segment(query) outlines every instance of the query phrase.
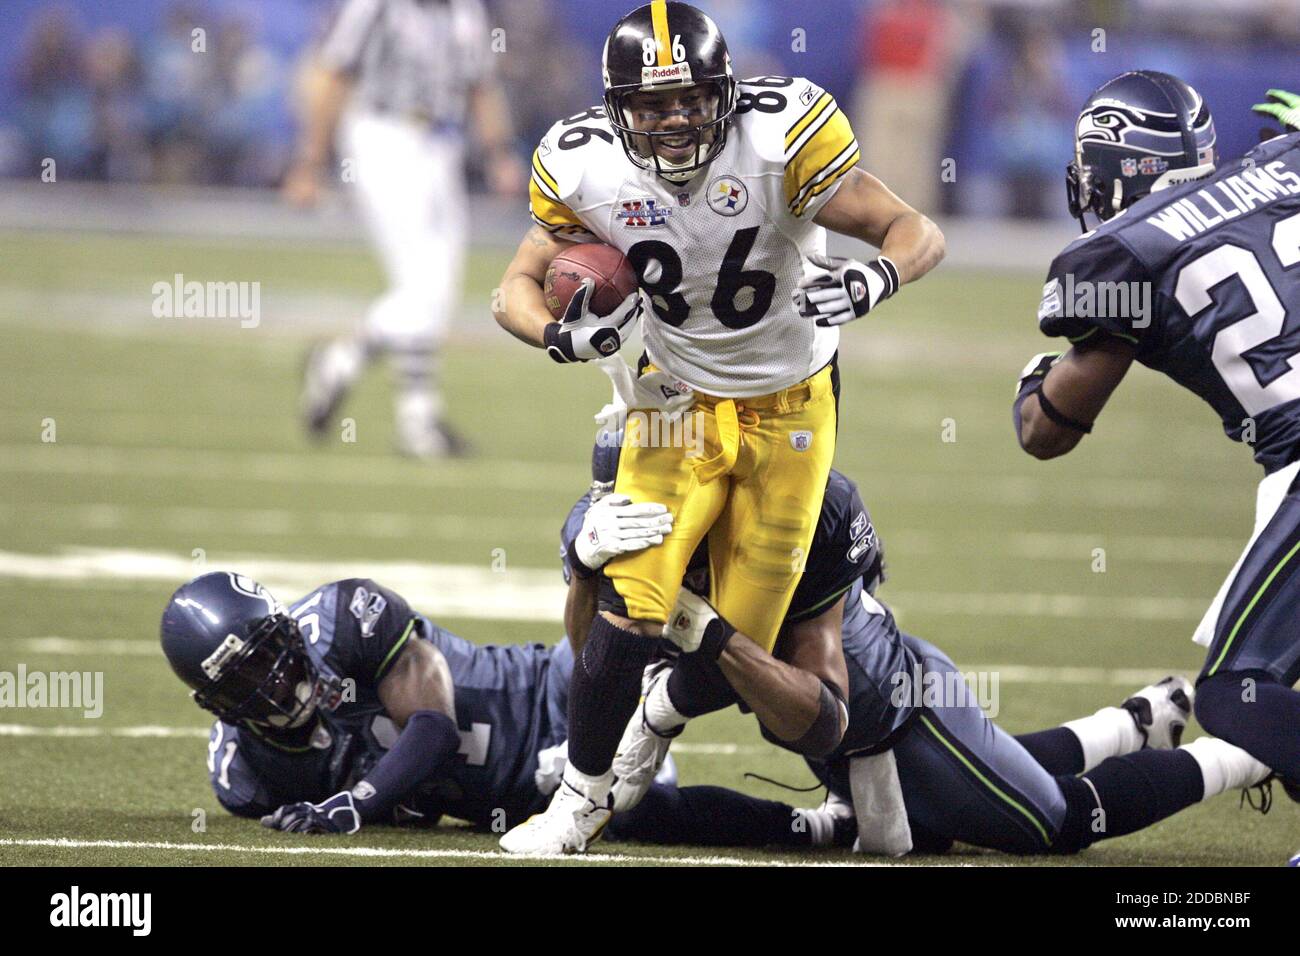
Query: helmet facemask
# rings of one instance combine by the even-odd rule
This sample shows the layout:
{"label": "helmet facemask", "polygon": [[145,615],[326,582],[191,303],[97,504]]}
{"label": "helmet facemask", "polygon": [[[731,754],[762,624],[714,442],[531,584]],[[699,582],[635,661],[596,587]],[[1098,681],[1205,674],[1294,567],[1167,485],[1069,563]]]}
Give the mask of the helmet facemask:
{"label": "helmet facemask", "polygon": [[627,156],[636,165],[675,183],[687,182],[716,157],[725,145],[727,126],[735,108],[735,83],[729,76],[708,78],[695,83],[651,86],[614,87],[605,93],[606,111],[611,125],[621,138]]}
{"label": "helmet facemask", "polygon": [[231,634],[202,665],[210,680],[193,694],[195,703],[227,722],[249,721],[278,730],[301,728],[313,715],[326,690],[325,683],[307,655],[296,622],[281,613],[263,619],[245,640]]}

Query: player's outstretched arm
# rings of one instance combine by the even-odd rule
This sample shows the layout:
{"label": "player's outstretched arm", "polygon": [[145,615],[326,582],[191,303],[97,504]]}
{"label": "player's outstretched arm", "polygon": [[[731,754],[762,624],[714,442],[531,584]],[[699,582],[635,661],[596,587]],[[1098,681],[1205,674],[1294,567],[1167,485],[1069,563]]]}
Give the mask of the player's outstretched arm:
{"label": "player's outstretched arm", "polygon": [[767,731],[798,753],[815,758],[827,755],[839,744],[848,725],[846,698],[848,679],[841,643],[841,628],[845,601],[844,597],[816,618],[793,625],[784,639],[790,663],[774,657],[745,635],[735,630],[702,598],[683,588],[663,635],[688,653],[703,653],[714,658],[734,690],[754,712]]}
{"label": "player's outstretched arm", "polygon": [[554,321],[545,304],[543,286],[546,273],[553,259],[573,244],[537,226],[533,226],[526,234],[506,270],[492,305],[494,317],[503,328],[517,338],[537,348],[545,348],[545,328]]}
{"label": "player's outstretched arm", "polygon": [[920,278],[940,263],[946,252],[944,236],[936,224],[895,195],[884,183],[861,168],[854,168],[848,172],[833,196],[817,214],[813,221],[830,231],[860,239],[876,247],[897,269],[899,286]]}
{"label": "player's outstretched arm", "polygon": [[1032,359],[1021,375],[1013,412],[1017,436],[1022,448],[1033,457],[1046,460],[1068,453],[1082,440],[1131,365],[1137,351],[1132,345],[1112,336],[1097,334],[1094,341],[1077,344],[1066,353],[1044,353]]}
{"label": "player's outstretched arm", "polygon": [[285,805],[261,819],[264,827],[302,833],[355,833],[363,823],[389,821],[394,810],[406,795],[439,772],[443,765],[455,756],[461,743],[454,718],[454,684],[444,656],[431,644],[416,637],[407,640],[396,660],[376,689],[387,714],[402,732],[389,750],[354,788],[338,793],[319,804],[303,803]]}

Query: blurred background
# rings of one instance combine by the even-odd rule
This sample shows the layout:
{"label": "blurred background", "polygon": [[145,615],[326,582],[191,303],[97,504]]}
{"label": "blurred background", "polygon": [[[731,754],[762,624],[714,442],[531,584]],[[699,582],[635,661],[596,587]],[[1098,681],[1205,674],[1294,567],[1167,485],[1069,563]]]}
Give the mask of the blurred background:
{"label": "blurred background", "polygon": [[[924,211],[1037,218],[1060,214],[1058,184],[1077,107],[1090,90],[1121,70],[1137,64],[1178,74],[1208,95],[1215,112],[1223,155],[1237,156],[1255,141],[1258,124],[1246,110],[1264,87],[1295,79],[1300,38],[1300,4],[1293,0],[825,0],[814,5],[766,0],[715,0],[705,6],[724,27],[739,75],[806,74],[833,92],[855,120],[868,166]],[[305,52],[325,28],[334,0],[131,0],[6,0],[0,38],[0,175],[31,179],[43,157],[57,156],[61,178],[106,182],[271,187],[284,176],[293,141],[292,91]],[[531,148],[553,121],[598,101],[600,44],[621,5],[604,0],[488,0],[492,26],[504,30],[505,50],[497,52],[523,152]],[[962,188],[948,190],[931,172],[943,158],[955,161]],[[191,30],[206,30],[206,54],[191,52]]]}
{"label": "blurred background", "polygon": [[[396,456],[389,377],[366,375],[341,410],[340,430],[310,441],[300,422],[297,397],[309,345],[351,331],[391,295],[395,270],[368,244],[362,204],[334,170],[315,209],[286,204],[279,189],[296,155],[306,66],[331,20],[332,0],[4,0],[0,5],[0,603],[0,668],[104,670],[105,716],[93,726],[54,709],[0,713],[5,766],[25,782],[0,794],[0,837],[191,838],[189,807],[212,810],[212,834],[228,842],[262,839],[219,811],[202,773],[206,722],[157,653],[158,616],[175,587],[205,569],[243,570],[287,602],[329,579],[371,575],[451,630],[477,641],[557,641],[563,629],[557,531],[588,482],[595,413],[609,398],[609,382],[594,368],[558,366],[504,334],[489,314],[492,293],[529,222],[526,195],[472,146],[467,150],[468,213],[460,214],[459,173],[409,193],[434,234],[451,218],[468,222],[463,282],[437,353],[436,385],[473,455],[429,461]],[[1261,122],[1248,110],[1272,86],[1300,90],[1300,0],[818,0],[698,0],[727,34],[738,75],[804,74],[832,91],[853,120],[867,168],[940,223],[949,242],[947,262],[864,321],[845,327],[837,466],[857,480],[886,546],[892,578],[881,591],[906,629],[942,645],[964,669],[1002,674],[1001,724],[1018,733],[1086,714],[1171,671],[1196,674],[1203,654],[1188,638],[1251,530],[1257,468],[1201,403],[1144,369],[1130,374],[1085,446],[1062,461],[1033,462],[1018,449],[1009,418],[1016,373],[1046,347],[1034,318],[1047,265],[1079,229],[1066,215],[1063,182],[1075,112],[1091,88],[1129,68],[1165,69],[1193,83],[1211,104],[1225,160],[1257,143]],[[479,54],[504,85],[519,168],[549,125],[598,101],[602,38],[634,0],[490,0]],[[1154,830],[1092,851],[1092,863],[1280,863],[1279,833],[1295,834],[1296,807],[1222,825],[1222,807],[1205,804]],[[722,783],[781,798],[779,789],[741,780],[746,769],[798,783],[808,776],[797,758],[763,745],[751,721],[732,711],[695,722],[674,749],[685,782]],[[412,282],[454,271],[452,245],[396,270]],[[37,847],[16,861],[119,862],[110,848],[81,853]],[[248,315],[211,308],[213,287],[237,289]],[[190,310],[179,287],[194,281],[209,297]],[[371,833],[369,842],[413,846],[419,836]],[[387,370],[409,389],[412,366]]]}

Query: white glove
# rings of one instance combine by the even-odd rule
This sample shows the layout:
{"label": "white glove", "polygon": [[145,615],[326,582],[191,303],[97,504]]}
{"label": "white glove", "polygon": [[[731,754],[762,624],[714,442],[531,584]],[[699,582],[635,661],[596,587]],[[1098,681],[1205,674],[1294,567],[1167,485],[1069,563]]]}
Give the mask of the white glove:
{"label": "white glove", "polygon": [[662,636],[677,646],[684,653],[704,652],[715,661],[735,631],[706,600],[683,586],[679,591],[675,605],[664,626]]}
{"label": "white glove", "polygon": [[596,571],[617,555],[643,550],[662,543],[666,535],[671,532],[673,519],[666,506],[655,502],[634,503],[625,495],[609,494],[594,502],[586,512],[581,529],[572,546],[572,555],[589,571]]}
{"label": "white glove", "polygon": [[813,254],[804,261],[804,276],[792,296],[795,305],[802,316],[815,319],[815,324],[822,327],[837,326],[863,316],[899,289],[899,278],[897,270],[892,261],[883,256],[865,264],[857,260]]}
{"label": "white glove", "polygon": [[642,300],[639,288],[628,296],[609,316],[601,317],[589,312],[589,301],[594,289],[594,280],[587,277],[569,302],[562,320],[548,324],[544,331],[544,343],[551,358],[560,363],[582,362],[613,355],[621,348],[625,337],[631,334],[630,325],[641,316]]}

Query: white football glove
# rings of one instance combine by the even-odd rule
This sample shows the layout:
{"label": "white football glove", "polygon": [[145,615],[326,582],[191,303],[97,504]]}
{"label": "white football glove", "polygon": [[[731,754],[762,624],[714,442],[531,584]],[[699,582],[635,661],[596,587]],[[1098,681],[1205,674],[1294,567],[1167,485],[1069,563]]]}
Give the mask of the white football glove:
{"label": "white football glove", "polygon": [[899,286],[898,272],[891,260],[883,256],[865,264],[857,260],[813,254],[804,261],[804,276],[792,296],[795,306],[803,317],[814,318],[816,325],[824,327],[841,325],[865,315],[882,301],[896,292]]}
{"label": "white football glove", "polygon": [[583,567],[593,572],[604,566],[609,560],[619,555],[642,550],[661,543],[672,528],[673,517],[665,506],[656,502],[633,503],[627,495],[609,494],[594,502],[587,510],[580,531],[571,548],[571,558],[576,557]]}
{"label": "white football glove", "polygon": [[624,339],[633,330],[628,327],[640,317],[642,310],[642,297],[639,289],[632,293],[608,316],[600,317],[589,311],[589,301],[594,289],[594,280],[587,278],[571,299],[561,320],[547,325],[544,331],[544,343],[550,357],[561,364],[586,361],[613,355],[621,348]]}
{"label": "white football glove", "polygon": [[717,613],[707,600],[683,586],[679,591],[675,605],[664,626],[662,636],[677,646],[684,653],[704,652],[715,661],[735,631],[733,627]]}

